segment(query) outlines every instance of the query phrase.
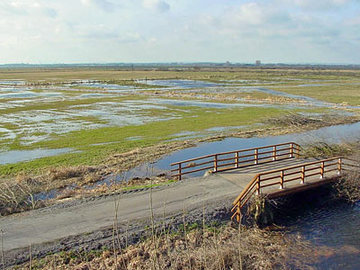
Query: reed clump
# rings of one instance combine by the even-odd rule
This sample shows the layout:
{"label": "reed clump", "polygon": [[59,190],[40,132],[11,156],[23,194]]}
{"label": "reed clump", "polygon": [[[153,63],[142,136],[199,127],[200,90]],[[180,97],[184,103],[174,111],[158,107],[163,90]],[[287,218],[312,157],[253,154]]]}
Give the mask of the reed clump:
{"label": "reed clump", "polygon": [[332,144],[324,142],[312,142],[314,143],[309,143],[305,145],[302,149],[302,155],[309,158],[327,158],[339,156],[347,156],[353,154],[355,150],[358,146],[354,143],[348,143]]}
{"label": "reed clump", "polygon": [[95,172],[96,168],[89,166],[75,166],[73,167],[56,167],[49,169],[48,174],[49,178],[52,180],[61,180],[66,179],[83,176],[84,175]]}
{"label": "reed clump", "polygon": [[313,118],[297,113],[291,113],[275,118],[270,118],[268,121],[272,124],[280,126],[303,126],[311,124],[317,124],[321,123],[322,120],[317,118]]}
{"label": "reed clump", "polygon": [[40,183],[30,177],[26,177],[20,176],[16,178],[16,181],[10,183],[6,181],[0,182],[0,214],[1,216],[30,209],[34,209],[42,205],[43,202],[34,200],[34,194],[38,189]]}
{"label": "reed clump", "polygon": [[266,122],[277,126],[290,127],[306,127],[308,128],[334,125],[343,123],[347,123],[356,121],[356,118],[338,114],[335,115],[331,114],[308,115],[299,113],[289,113],[284,115],[273,118],[269,118]]}
{"label": "reed clump", "polygon": [[336,197],[343,199],[353,204],[354,203],[360,201],[360,171],[353,170],[355,171],[349,171],[343,175],[339,181],[333,184],[334,187],[336,192],[335,193]]}

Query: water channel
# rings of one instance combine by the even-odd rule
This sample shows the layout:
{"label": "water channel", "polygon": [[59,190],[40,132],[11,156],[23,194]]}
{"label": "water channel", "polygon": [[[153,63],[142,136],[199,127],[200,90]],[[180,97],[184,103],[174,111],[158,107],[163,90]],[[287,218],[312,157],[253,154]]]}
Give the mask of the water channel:
{"label": "water channel", "polygon": [[[337,204],[332,207],[328,205],[319,205],[306,211],[301,212],[290,216],[279,225],[285,226],[292,234],[300,234],[312,243],[316,245],[326,247],[327,253],[319,256],[319,260],[313,264],[316,269],[360,269],[360,201],[353,205],[345,204]],[[238,149],[249,148],[280,143],[289,141],[293,141],[301,144],[315,142],[338,143],[344,141],[355,141],[360,139],[360,122],[352,124],[342,125],[327,127],[301,133],[291,134],[276,136],[245,138],[229,138],[219,141],[199,144],[198,146],[178,151],[171,154],[159,160],[153,164],[156,172],[163,170],[170,170],[170,163],[198,156]],[[145,172],[144,165],[142,170],[136,172]],[[134,175],[136,170],[131,170]],[[201,171],[197,176],[202,175]],[[305,200],[304,204],[308,204]]]}

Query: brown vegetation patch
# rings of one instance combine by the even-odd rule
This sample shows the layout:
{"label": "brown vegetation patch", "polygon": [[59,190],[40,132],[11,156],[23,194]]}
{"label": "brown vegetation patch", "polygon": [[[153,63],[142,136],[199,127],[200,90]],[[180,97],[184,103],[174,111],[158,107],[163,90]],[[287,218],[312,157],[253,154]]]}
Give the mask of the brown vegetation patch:
{"label": "brown vegetation patch", "polygon": [[88,166],[78,166],[74,167],[58,167],[49,169],[48,174],[49,178],[53,181],[56,180],[60,180],[77,177],[85,175],[93,172],[97,169],[96,168]]}
{"label": "brown vegetation patch", "polygon": [[[288,269],[311,269],[309,265],[317,261],[323,254],[329,254],[318,247],[317,256],[314,256],[315,248],[307,241],[298,236],[290,236],[278,231],[272,232],[255,228],[235,228],[228,225],[219,228],[197,229],[188,232],[183,229],[181,233],[173,234],[166,231],[161,235],[128,247],[122,250],[109,251],[109,250],[90,253],[76,253],[72,252],[52,255],[40,260],[32,262],[32,267],[38,269],[47,269],[50,265],[55,269],[159,269]],[[28,262],[23,268],[27,268],[30,266]]]}
{"label": "brown vegetation patch", "polygon": [[360,200],[360,172],[358,169],[357,171],[353,170],[355,171],[350,171],[344,174],[341,179],[337,182],[333,184],[334,187],[336,191],[336,196],[347,201],[351,203],[354,203]]}
{"label": "brown vegetation patch", "polygon": [[356,145],[357,144],[352,143],[330,144],[323,142],[315,142],[317,143],[312,143],[305,145],[302,149],[302,154],[304,157],[319,158],[327,158],[341,156],[346,156],[350,155],[355,151]]}

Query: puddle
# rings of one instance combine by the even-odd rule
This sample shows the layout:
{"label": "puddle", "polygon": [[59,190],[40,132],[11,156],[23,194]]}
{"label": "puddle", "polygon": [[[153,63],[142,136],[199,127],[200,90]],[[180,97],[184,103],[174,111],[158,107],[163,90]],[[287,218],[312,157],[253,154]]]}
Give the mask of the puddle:
{"label": "puddle", "polygon": [[76,83],[72,83],[71,86],[74,87],[78,86],[81,87],[85,87],[101,89],[108,90],[125,90],[134,89],[134,87],[132,86],[121,85],[115,84],[111,84],[96,82],[89,82],[83,81],[85,82]]}
{"label": "puddle", "polygon": [[20,92],[13,92],[2,94],[0,94],[0,99],[22,99],[27,98],[46,97],[60,97],[64,96],[60,93],[52,92],[42,92],[40,93],[28,91],[22,91]]}
{"label": "puddle", "polygon": [[146,110],[154,109],[161,110],[166,110],[167,107],[154,104],[149,104],[145,101],[126,101],[118,103],[112,102],[103,102],[97,103],[93,105],[81,105],[71,106],[76,110],[67,110],[74,116],[93,116],[101,120],[107,121],[104,126],[116,126],[139,125],[153,121],[160,121],[174,119],[174,115],[158,116],[152,116],[144,115],[146,112]]}
{"label": "puddle", "polygon": [[95,98],[103,97],[107,97],[111,96],[107,94],[95,93],[89,93],[85,94],[82,94],[78,97],[81,98]]}
{"label": "puddle", "polygon": [[0,128],[0,138],[1,140],[5,140],[9,139],[12,140],[16,138],[16,134],[10,130],[5,128]]}
{"label": "puddle", "polygon": [[0,94],[0,99],[4,99],[19,98],[29,98],[36,97],[39,95],[35,93],[30,91],[23,91],[21,92]]}
{"label": "puddle", "polygon": [[143,138],[143,136],[135,136],[131,137],[127,137],[126,140],[129,141],[136,141],[144,139]]}
{"label": "puddle", "polygon": [[[207,129],[204,131],[213,132],[222,132],[231,130],[236,129],[244,129],[250,127],[248,126],[229,126],[227,127],[215,127]],[[260,126],[264,124],[259,124],[255,126]]]}
{"label": "puddle", "polygon": [[259,104],[237,103],[225,103],[211,102],[199,101],[187,100],[165,99],[151,99],[148,101],[153,102],[159,104],[163,104],[177,106],[183,107],[187,106],[191,106],[205,108],[222,108],[241,107],[279,107],[279,105],[263,104]]}
{"label": "puddle", "polygon": [[201,88],[212,87],[221,85],[223,84],[214,83],[205,81],[191,80],[181,80],[176,79],[172,80],[138,80],[137,82],[144,84],[155,86],[159,86],[171,88],[176,89],[180,88],[184,89]]}
{"label": "puddle", "polygon": [[39,158],[53,156],[66,153],[73,151],[73,149],[69,148],[62,148],[60,149],[47,149],[25,150],[19,150],[3,152],[0,152],[0,163],[1,165],[33,160]]}
{"label": "puddle", "polygon": [[54,190],[49,190],[51,191],[37,193],[33,195],[33,200],[35,201],[39,201],[53,199],[57,197],[61,192],[61,191],[57,189],[52,189]]}
{"label": "puddle", "polygon": [[25,81],[21,80],[0,80],[0,85],[9,85],[13,86],[14,85],[16,86],[25,85]]}

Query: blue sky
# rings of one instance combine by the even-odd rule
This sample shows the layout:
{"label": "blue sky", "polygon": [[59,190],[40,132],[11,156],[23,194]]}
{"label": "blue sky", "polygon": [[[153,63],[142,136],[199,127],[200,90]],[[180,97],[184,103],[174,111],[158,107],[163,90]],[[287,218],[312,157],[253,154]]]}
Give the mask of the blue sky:
{"label": "blue sky", "polygon": [[360,64],[360,0],[276,0],[272,1],[208,0],[0,0],[0,64],[11,63],[32,63],[36,64],[55,63],[126,62],[197,62],[201,61],[253,63],[258,59],[267,63],[337,63]]}

